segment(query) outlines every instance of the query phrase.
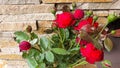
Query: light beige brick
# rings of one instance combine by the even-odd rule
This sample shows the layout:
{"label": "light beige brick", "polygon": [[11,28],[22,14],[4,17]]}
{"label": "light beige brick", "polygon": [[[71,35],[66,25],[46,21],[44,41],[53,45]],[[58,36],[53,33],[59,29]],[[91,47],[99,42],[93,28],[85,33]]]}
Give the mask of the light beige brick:
{"label": "light beige brick", "polygon": [[25,0],[25,4],[41,4],[39,3],[43,0]]}
{"label": "light beige brick", "polygon": [[0,0],[0,4],[5,5],[12,5],[16,4],[20,5],[27,4],[40,4],[41,0]]}
{"label": "light beige brick", "polygon": [[93,14],[99,16],[108,16],[109,12],[107,11],[93,11]]}
{"label": "light beige brick", "polygon": [[[16,54],[21,55],[22,53],[20,51],[19,46],[7,46],[9,47],[4,47],[0,48],[1,52],[0,53],[2,55],[7,54],[11,55],[9,54]],[[9,45],[9,44],[8,43],[8,45]]]}
{"label": "light beige brick", "polygon": [[4,22],[3,21],[11,22],[18,21],[16,22],[23,21],[29,21],[42,20],[54,20],[55,17],[54,16],[52,13],[35,13],[31,14],[27,14],[13,15],[0,15],[0,21]]}
{"label": "light beige brick", "polygon": [[9,47],[13,47],[18,46],[17,42],[15,42],[13,38],[5,38],[7,39],[3,38],[5,39],[1,38],[0,39],[0,48]]}
{"label": "light beige brick", "polygon": [[42,4],[38,5],[0,5],[1,10],[0,8],[0,14],[28,14],[33,13],[31,14],[36,13],[50,13],[52,9],[54,6],[54,4]]}
{"label": "light beige brick", "polygon": [[100,9],[120,9],[119,3],[120,5],[120,0],[113,0],[113,2],[109,3],[89,3],[89,7],[87,8],[95,10]]}
{"label": "light beige brick", "polygon": [[0,60],[1,64],[0,63],[1,67],[0,68],[29,68],[27,63],[25,62],[27,61],[14,60]]}
{"label": "light beige brick", "polygon": [[78,2],[111,2],[113,0],[43,0],[44,3],[65,3]]}
{"label": "light beige brick", "polygon": [[0,59],[9,60],[24,60],[21,55],[13,54],[3,54],[5,55],[1,54],[3,55],[0,54]]}
{"label": "light beige brick", "polygon": [[0,31],[14,31],[25,30],[25,29],[28,25],[32,26],[32,29],[35,30],[37,29],[36,22],[37,21],[23,21],[19,22],[1,22],[0,25]]}

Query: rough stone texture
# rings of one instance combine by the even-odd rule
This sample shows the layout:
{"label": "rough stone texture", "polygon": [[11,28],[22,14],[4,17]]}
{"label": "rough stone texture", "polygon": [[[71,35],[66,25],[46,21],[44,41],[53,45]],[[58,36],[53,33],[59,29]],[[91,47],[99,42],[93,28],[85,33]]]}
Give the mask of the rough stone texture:
{"label": "rough stone texture", "polygon": [[0,21],[3,21],[1,22],[6,21],[11,21],[9,22],[14,21],[12,22],[17,21],[19,21],[17,22],[22,21],[29,21],[42,20],[54,20],[54,15],[50,13],[37,13],[35,14],[28,14],[14,15],[0,15]]}
{"label": "rough stone texture", "polygon": [[27,27],[28,25],[32,26],[32,29],[35,30],[37,29],[36,22],[37,21],[29,21],[23,22],[25,21],[21,22],[1,22],[0,25],[0,31],[15,31],[24,30],[26,26]]}
{"label": "rough stone texture", "polygon": [[14,47],[18,46],[17,42],[15,42],[13,38],[5,38],[7,39],[3,38],[5,39],[0,38],[0,50],[1,48],[10,47]]}
{"label": "rough stone texture", "polygon": [[38,27],[42,28],[40,27],[45,28],[51,27],[53,21],[38,21]]}
{"label": "rough stone texture", "polygon": [[25,4],[40,4],[41,0],[25,0]]}
{"label": "rough stone texture", "polygon": [[21,55],[15,54],[0,54],[0,59],[9,60],[24,60]]}
{"label": "rough stone texture", "polygon": [[0,0],[0,4],[2,5],[7,4],[22,4],[20,5],[25,4],[40,4],[41,0]]}
{"label": "rough stone texture", "polygon": [[93,14],[99,16],[108,16],[109,15],[109,11],[93,11]]}
{"label": "rough stone texture", "polygon": [[0,48],[1,50],[0,54],[2,55],[3,53],[3,55],[6,54],[16,54],[20,55],[21,53],[19,49],[19,46],[13,46],[15,47],[8,46],[10,47],[4,47]]}
{"label": "rough stone texture", "polygon": [[113,0],[41,0],[45,3],[65,3],[78,2],[111,2]]}
{"label": "rough stone texture", "polygon": [[1,5],[0,8],[0,14],[6,14],[4,15],[11,14],[29,14],[32,13],[30,14],[35,13],[50,13],[52,8],[54,7],[54,4],[42,4],[40,5]]}
{"label": "rough stone texture", "polygon": [[95,10],[98,9],[120,9],[119,3],[120,5],[120,0],[113,0],[113,2],[109,3],[89,3],[89,4],[88,8],[91,9]]}
{"label": "rough stone texture", "polygon": [[27,61],[14,60],[0,60],[0,68],[29,68],[26,62]]}

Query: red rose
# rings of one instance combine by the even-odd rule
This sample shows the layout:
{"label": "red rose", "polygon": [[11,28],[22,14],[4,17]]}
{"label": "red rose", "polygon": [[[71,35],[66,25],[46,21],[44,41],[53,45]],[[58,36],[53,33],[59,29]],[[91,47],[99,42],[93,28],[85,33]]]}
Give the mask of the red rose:
{"label": "red rose", "polygon": [[19,45],[20,51],[26,51],[30,49],[31,48],[31,44],[30,43],[26,41],[22,41]]}
{"label": "red rose", "polygon": [[[88,23],[89,22],[90,25],[94,26],[96,28],[98,27],[99,24],[97,22],[94,22],[94,20],[93,17],[89,17],[89,18],[87,18]],[[92,25],[92,23],[94,24]],[[93,22],[94,22],[94,23]]]}
{"label": "red rose", "polygon": [[76,9],[74,13],[75,20],[76,19],[80,19],[84,17],[84,11],[80,9]]}
{"label": "red rose", "polygon": [[74,18],[72,14],[73,13],[68,12],[64,12],[61,14],[57,14],[56,19],[55,21],[57,26],[60,28],[66,28],[74,24],[75,23]]}
{"label": "red rose", "polygon": [[90,23],[86,20],[81,20],[83,21],[80,21],[78,25],[74,27],[75,30],[79,30],[84,26],[89,24]]}
{"label": "red rose", "polygon": [[90,23],[88,24],[92,24],[93,21],[93,17],[89,17],[88,19],[87,17],[87,21]]}
{"label": "red rose", "polygon": [[86,57],[86,61],[92,64],[93,64],[97,61],[102,61],[104,56],[103,51],[104,50],[100,50],[95,47],[92,43],[89,43],[85,46],[87,47],[82,47],[81,46],[80,51],[82,55],[82,56]]}

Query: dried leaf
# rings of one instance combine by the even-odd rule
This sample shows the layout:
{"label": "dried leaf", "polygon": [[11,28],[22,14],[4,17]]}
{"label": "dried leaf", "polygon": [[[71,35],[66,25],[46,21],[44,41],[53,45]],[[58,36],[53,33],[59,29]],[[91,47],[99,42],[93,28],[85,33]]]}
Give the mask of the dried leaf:
{"label": "dried leaf", "polygon": [[99,41],[91,37],[88,33],[83,30],[81,30],[80,37],[80,38],[89,42],[92,42],[94,44],[96,48],[101,49],[102,49],[102,47],[100,43],[98,42]]}
{"label": "dried leaf", "polygon": [[113,44],[110,38],[107,37],[104,41],[104,45],[107,51],[110,52],[112,50],[113,46]]}

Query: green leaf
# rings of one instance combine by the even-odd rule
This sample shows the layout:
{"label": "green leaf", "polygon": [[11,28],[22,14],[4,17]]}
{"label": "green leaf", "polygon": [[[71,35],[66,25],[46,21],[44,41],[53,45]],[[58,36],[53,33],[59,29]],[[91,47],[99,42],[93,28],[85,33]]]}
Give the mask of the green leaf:
{"label": "green leaf", "polygon": [[46,68],[46,64],[44,63],[40,63],[40,68]]}
{"label": "green leaf", "polygon": [[39,59],[38,60],[40,64],[44,59],[44,53],[39,55]]}
{"label": "green leaf", "polygon": [[28,35],[24,32],[20,31],[18,31],[14,33],[16,37],[16,40],[19,44],[21,41],[28,40],[30,39]]}
{"label": "green leaf", "polygon": [[73,48],[69,51],[76,51],[80,50],[80,47],[76,47],[74,48]]}
{"label": "green leaf", "polygon": [[66,39],[70,38],[69,37],[69,30],[67,29],[60,29],[60,32],[61,36],[65,38]]}
{"label": "green leaf", "polygon": [[33,45],[35,45],[38,41],[38,39],[37,38],[32,40],[29,42]]}
{"label": "green leaf", "polygon": [[111,68],[112,64],[109,60],[106,60],[102,61],[101,65],[102,63],[102,68]]}
{"label": "green leaf", "polygon": [[38,38],[37,34],[33,33],[31,33],[32,40],[33,39]]}
{"label": "green leaf", "polygon": [[53,48],[52,51],[57,54],[64,55],[66,55],[71,54],[69,52],[62,48]]}
{"label": "green leaf", "polygon": [[107,51],[110,52],[112,50],[113,46],[113,44],[110,38],[107,37],[104,41],[104,45]]}
{"label": "green leaf", "polygon": [[47,51],[46,53],[45,51],[45,57],[48,62],[54,62],[54,56],[52,52],[51,51]]}
{"label": "green leaf", "polygon": [[67,64],[64,63],[60,63],[58,68],[67,68]]}
{"label": "green leaf", "polygon": [[36,58],[28,57],[27,58],[27,62],[30,68],[36,68],[38,65],[36,60],[34,59]]}
{"label": "green leaf", "polygon": [[38,50],[35,48],[31,48],[29,51],[29,56],[32,56],[30,57],[37,55],[39,56],[40,53],[39,50]]}
{"label": "green leaf", "polygon": [[41,37],[40,40],[40,46],[41,46],[45,49],[49,48],[48,47],[49,44],[50,46],[50,44],[49,40],[45,37]]}

